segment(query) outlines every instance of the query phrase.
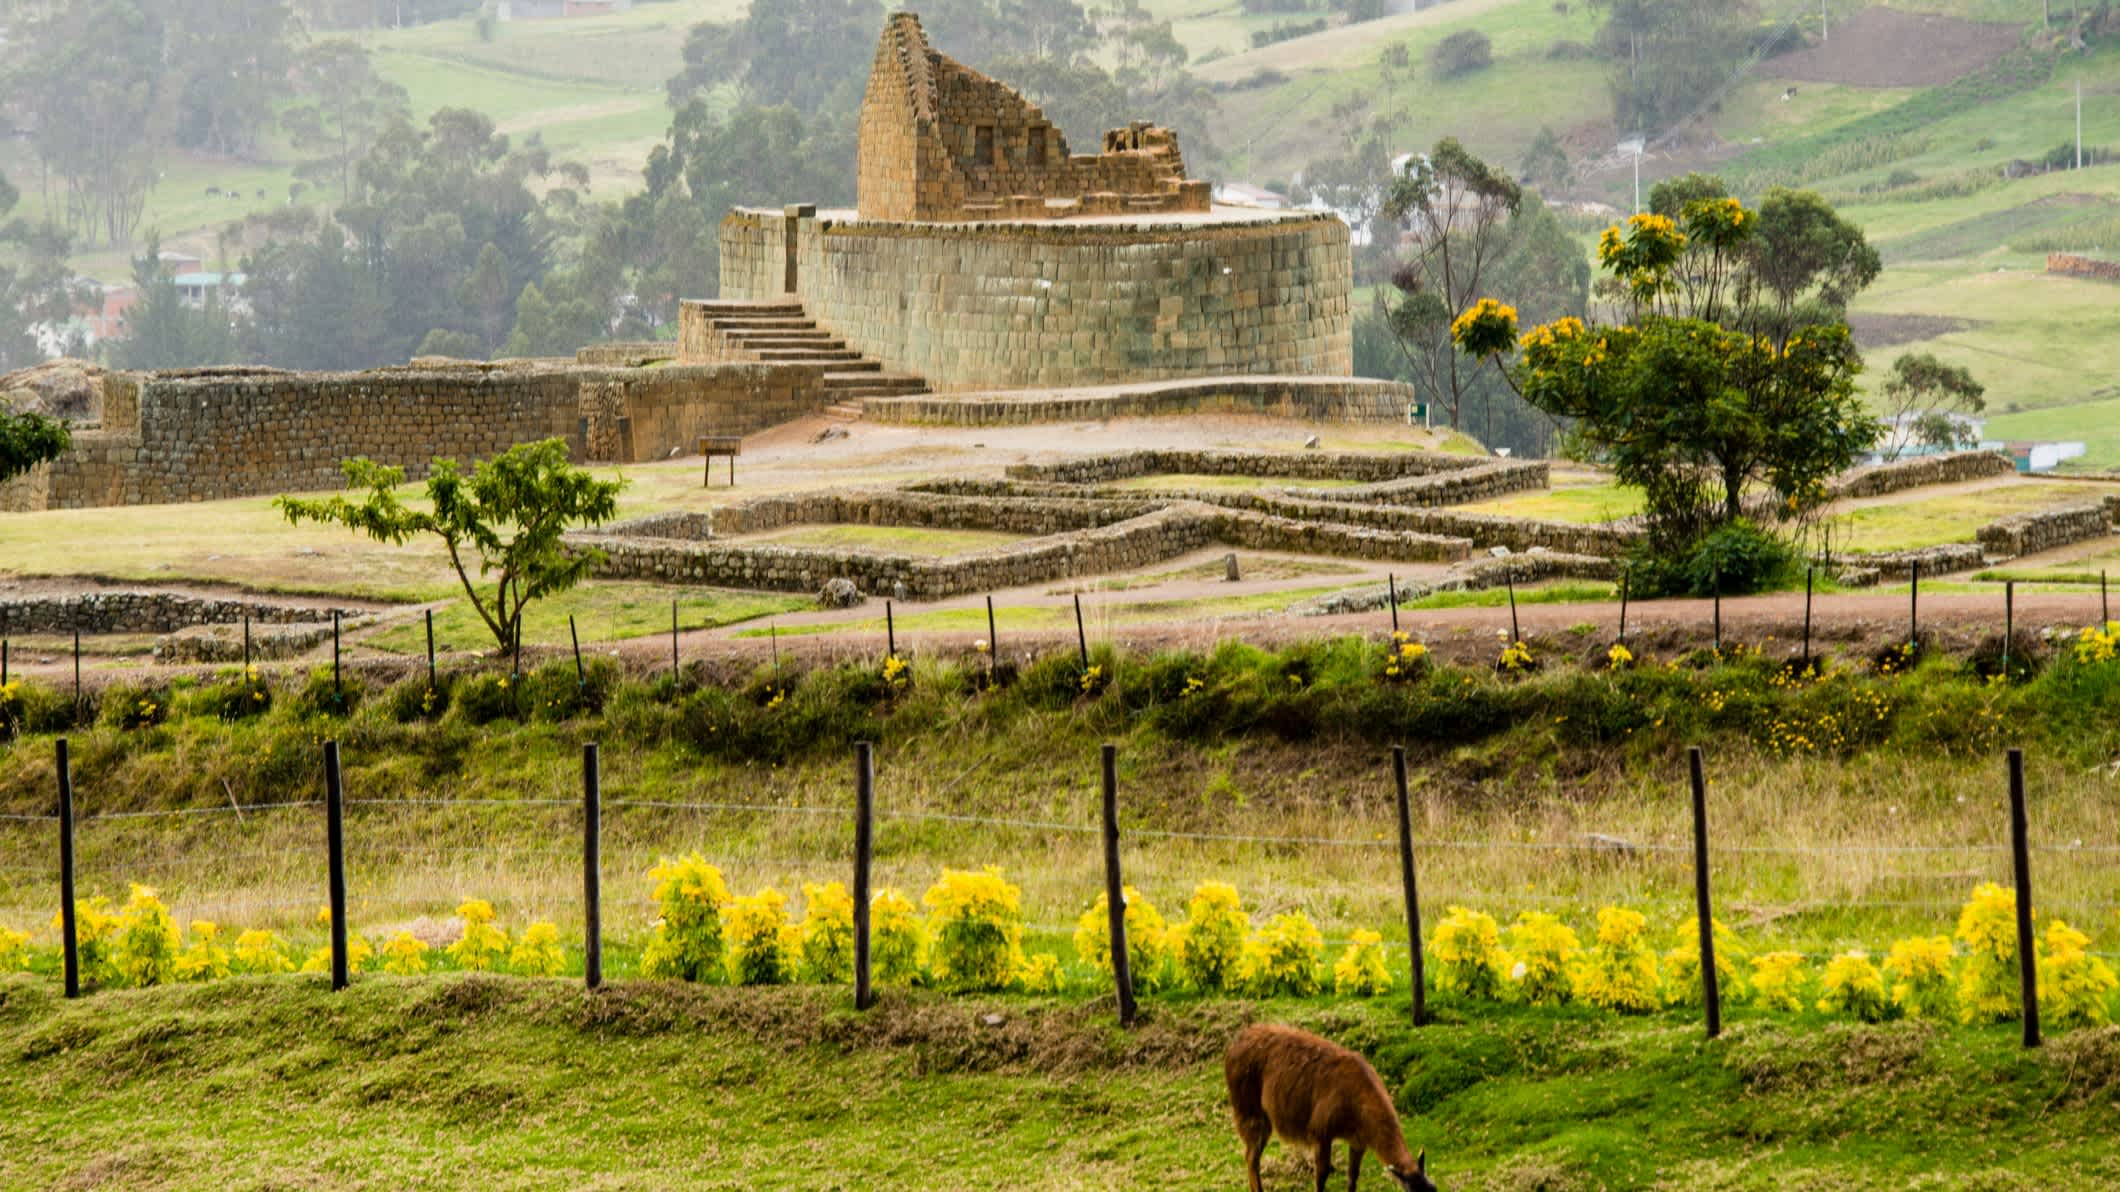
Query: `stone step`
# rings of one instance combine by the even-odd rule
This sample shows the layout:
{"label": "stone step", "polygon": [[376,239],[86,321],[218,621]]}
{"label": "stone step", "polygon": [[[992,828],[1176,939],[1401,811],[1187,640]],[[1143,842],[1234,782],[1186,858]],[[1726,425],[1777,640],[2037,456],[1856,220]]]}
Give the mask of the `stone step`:
{"label": "stone step", "polygon": [[787,298],[777,300],[761,301],[706,300],[686,303],[712,317],[731,316],[784,316],[790,313],[799,315],[805,312],[799,299]]}
{"label": "stone step", "polygon": [[828,391],[909,384],[916,384],[925,387],[925,382],[922,378],[903,375],[882,373],[880,362],[865,360],[855,365],[835,366],[824,374],[824,385]]}
{"label": "stone step", "polygon": [[807,321],[799,322],[790,322],[734,327],[722,324],[715,327],[727,339],[742,341],[763,338],[782,338],[812,341],[834,339],[834,333],[817,327]]}
{"label": "stone step", "polygon": [[716,330],[724,334],[734,334],[763,331],[803,332],[817,330],[814,320],[804,317],[733,317],[709,320],[710,325]]}
{"label": "stone step", "polygon": [[828,391],[836,398],[847,400],[874,398],[923,396],[930,392],[924,384],[884,384],[857,386],[829,387]]}
{"label": "stone step", "polygon": [[860,420],[864,415],[864,407],[857,402],[833,404],[824,411],[825,416],[835,421],[846,422]]}
{"label": "stone step", "polygon": [[858,368],[863,362],[860,352],[850,349],[830,350],[804,347],[800,348],[778,348],[757,350],[753,354],[760,360],[766,362],[797,363],[815,363]]}
{"label": "stone step", "polygon": [[833,338],[817,339],[771,336],[732,341],[735,346],[748,351],[760,352],[771,351],[798,351],[813,354],[835,353],[848,350],[843,341]]}

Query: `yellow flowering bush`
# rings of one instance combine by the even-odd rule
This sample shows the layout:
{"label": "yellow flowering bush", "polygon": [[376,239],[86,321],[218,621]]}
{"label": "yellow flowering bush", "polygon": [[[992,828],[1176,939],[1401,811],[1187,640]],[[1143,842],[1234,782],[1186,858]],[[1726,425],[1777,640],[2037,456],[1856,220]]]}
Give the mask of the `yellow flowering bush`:
{"label": "yellow flowering bush", "polygon": [[118,915],[115,961],[118,976],[128,985],[144,987],[166,983],[176,976],[176,960],[180,942],[178,930],[170,913],[152,888],[133,883],[129,899]]}
{"label": "yellow flowering bush", "polygon": [[1960,1021],[1969,1024],[2007,1021],[2021,1015],[2021,993],[2017,962],[2015,891],[1991,882],[1978,885],[1961,911],[1955,937],[1965,948],[1965,957],[1959,969],[1958,1006]]}
{"label": "yellow flowering bush", "polygon": [[428,970],[427,954],[430,948],[427,944],[407,931],[399,930],[382,948],[382,972],[403,976],[420,975]]}
{"label": "yellow flowering bush", "polygon": [[[348,973],[359,971],[374,955],[373,948],[360,934],[349,930],[347,938]],[[331,950],[328,942],[308,955],[301,967],[303,973],[331,971]],[[317,924],[329,931],[332,920],[329,904],[319,908],[316,918]]]}
{"label": "yellow flowering bush", "polygon": [[2037,962],[2037,984],[2042,1016],[2056,1029],[2104,1026],[2112,1021],[2110,999],[2120,979],[2102,959],[2087,954],[2090,937],[2058,919],[2051,921],[2041,941],[2041,952]]}
{"label": "yellow flowering bush", "polygon": [[[1663,995],[1668,1005],[1700,1006],[1703,1002],[1700,947],[1697,920],[1689,918],[1680,921],[1673,930],[1675,946],[1662,956]],[[1744,947],[1734,932],[1717,919],[1711,926],[1715,948],[1715,967],[1719,994],[1728,1000],[1742,996],[1744,988],[1742,963],[1746,955]]]}
{"label": "yellow flowering bush", "polygon": [[721,872],[697,852],[675,861],[665,859],[648,874],[656,883],[653,895],[660,912],[653,936],[642,953],[641,970],[644,976],[696,981],[720,981],[724,970],[724,945],[720,911],[731,899]]}
{"label": "yellow flowering bush", "polygon": [[1538,664],[1527,643],[1522,641],[1514,641],[1505,646],[1501,652],[1496,665],[1497,670],[1509,674],[1527,674],[1538,670]]}
{"label": "yellow flowering bush", "polygon": [[1802,954],[1791,951],[1775,951],[1752,958],[1751,990],[1753,1004],[1761,1009],[1797,1012],[1802,1010],[1808,977]]}
{"label": "yellow flowering bush", "polygon": [[1429,944],[1429,953],[1436,963],[1435,983],[1439,991],[1453,992],[1472,1000],[1499,1000],[1513,962],[1501,945],[1500,926],[1492,916],[1453,904],[1436,927]]}
{"label": "yellow flowering bush", "polygon": [[495,925],[496,914],[489,900],[469,899],[458,905],[457,914],[464,922],[462,935],[445,950],[452,960],[465,970],[486,971],[498,966],[508,954],[508,938],[506,932]]}
{"label": "yellow flowering bush", "polygon": [[1932,1019],[1947,1019],[1954,1013],[1953,946],[1949,936],[1911,937],[1895,941],[1884,962],[1891,1000],[1899,1012],[1909,1017]]}
{"label": "yellow flowering bush", "polygon": [[1333,966],[1335,992],[1342,996],[1368,997],[1388,994],[1393,986],[1392,975],[1388,967],[1382,937],[1378,932],[1357,928],[1351,933],[1348,946]]}
{"label": "yellow flowering bush", "polygon": [[193,943],[178,955],[175,961],[175,977],[184,981],[198,981],[222,979],[231,975],[232,959],[229,950],[217,942],[220,929],[217,923],[205,920],[193,920],[189,926]]}
{"label": "yellow flowering bush", "polygon": [[918,982],[922,975],[922,956],[925,946],[924,928],[912,902],[893,889],[885,888],[872,897],[870,913],[872,975],[879,982],[909,984]]}
{"label": "yellow flowering bush", "polygon": [[904,690],[910,685],[911,673],[909,662],[894,653],[887,656],[882,665],[881,675],[887,691],[895,694]]}
{"label": "yellow flowering bush", "polygon": [[[86,899],[76,899],[75,911],[78,970],[83,984],[102,984],[116,980],[115,949],[118,917],[110,912],[108,897],[97,895]],[[55,933],[63,930],[63,912],[55,912],[51,924]]]}
{"label": "yellow flowering bush", "polygon": [[851,980],[853,968],[854,902],[844,883],[835,881],[822,885],[804,882],[805,911],[799,926],[801,963],[806,979],[823,984],[842,984]]}
{"label": "yellow flowering bush", "polygon": [[240,933],[236,938],[232,963],[233,971],[240,974],[276,974],[294,971],[295,965],[287,954],[284,943],[276,933],[261,929],[251,929]]}
{"label": "yellow flowering bush", "polygon": [[2075,658],[2080,663],[2087,665],[2114,661],[2116,657],[2120,657],[2120,621],[2110,621],[2101,626],[2094,626],[2083,629],[2074,647]]}
{"label": "yellow flowering bush", "polygon": [[1417,679],[1426,673],[1429,665],[1429,650],[1425,644],[1413,640],[1405,631],[1394,631],[1389,652],[1386,657],[1383,674],[1386,681],[1405,682]]}
{"label": "yellow flowering bush", "polygon": [[1820,1011],[1847,1014],[1864,1022],[1875,1023],[1892,1016],[1895,1008],[1886,986],[1884,974],[1865,952],[1860,949],[1838,954],[1829,961],[1821,977],[1822,996],[1816,1004]]}
{"label": "yellow flowering bush", "polygon": [[1108,682],[1107,672],[1101,664],[1092,664],[1084,670],[1078,681],[1080,692],[1086,696],[1092,696],[1102,691]]}
{"label": "yellow flowering bush", "polygon": [[564,968],[565,958],[556,924],[547,919],[530,922],[521,932],[509,956],[509,968],[523,976],[552,977],[560,975]]}
{"label": "yellow flowering bush", "polygon": [[1038,953],[1027,958],[1017,969],[1014,984],[1019,991],[1029,994],[1056,994],[1062,991],[1064,984],[1059,958],[1051,953]]}
{"label": "yellow flowering bush", "polygon": [[1511,350],[1518,341],[1518,312],[1515,308],[1491,298],[1482,298],[1452,321],[1451,336],[1460,350],[1473,357],[1483,359]]}
{"label": "yellow flowering bush", "polygon": [[736,897],[720,908],[729,980],[738,985],[773,985],[787,982],[792,966],[791,930],[785,911],[786,897],[770,886],[753,895]]}
{"label": "yellow flowering bush", "polygon": [[1186,919],[1174,933],[1174,949],[1178,966],[1188,986],[1201,993],[1217,993],[1235,983],[1244,943],[1251,926],[1249,915],[1242,910],[1238,890],[1228,883],[1209,881],[1198,886],[1188,904]]}
{"label": "yellow flowering bush", "polygon": [[1625,908],[1607,907],[1599,909],[1596,944],[1590,949],[1578,971],[1577,996],[1590,1004],[1626,1013],[1644,1013],[1656,1009],[1662,1002],[1657,956],[1648,939],[1647,920],[1641,913]]}
{"label": "yellow flowering bush", "polygon": [[1615,643],[1608,649],[1606,670],[1619,671],[1630,668],[1635,663],[1635,655],[1622,643]]}
{"label": "yellow flowering bush", "polygon": [[[1130,885],[1123,888],[1129,967],[1129,973],[1136,992],[1161,988],[1165,984],[1171,962],[1171,942],[1167,924],[1151,901]],[[1072,938],[1078,960],[1088,967],[1107,974],[1112,970],[1108,901],[1102,893],[1079,918]]]}
{"label": "yellow flowering bush", "polygon": [[1518,996],[1532,1005],[1557,1005],[1567,1003],[1574,995],[1573,971],[1582,954],[1579,937],[1551,913],[1524,910],[1507,930],[1507,948],[1514,961],[1510,973]]}
{"label": "yellow flowering bush", "polygon": [[1243,989],[1256,996],[1313,996],[1321,990],[1319,968],[1324,938],[1307,916],[1299,911],[1276,915],[1246,940],[1240,959],[1239,980]]}
{"label": "yellow flowering bush", "polygon": [[944,869],[941,878],[923,894],[923,904],[929,908],[930,966],[936,981],[951,989],[989,991],[1006,989],[1022,966],[1020,889],[1006,881],[1000,868],[990,866],[979,872]]}
{"label": "yellow flowering bush", "polygon": [[18,971],[26,968],[29,958],[28,944],[30,938],[27,933],[0,926],[0,972]]}

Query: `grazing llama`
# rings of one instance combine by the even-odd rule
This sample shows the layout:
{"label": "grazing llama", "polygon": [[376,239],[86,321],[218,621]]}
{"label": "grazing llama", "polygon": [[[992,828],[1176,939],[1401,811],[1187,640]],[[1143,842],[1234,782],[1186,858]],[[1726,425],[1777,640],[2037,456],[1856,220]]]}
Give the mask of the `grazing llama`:
{"label": "grazing llama", "polygon": [[1400,1187],[1411,1192],[1437,1192],[1425,1171],[1425,1152],[1410,1155],[1392,1099],[1374,1069],[1359,1054],[1307,1032],[1275,1025],[1254,1025],[1240,1032],[1229,1046],[1224,1068],[1236,1129],[1245,1146],[1250,1192],[1263,1192],[1260,1162],[1269,1137],[1278,1134],[1288,1145],[1311,1149],[1317,1192],[1326,1192],[1333,1142],[1344,1139],[1349,1143],[1348,1190],[1356,1192],[1364,1152],[1373,1150]]}

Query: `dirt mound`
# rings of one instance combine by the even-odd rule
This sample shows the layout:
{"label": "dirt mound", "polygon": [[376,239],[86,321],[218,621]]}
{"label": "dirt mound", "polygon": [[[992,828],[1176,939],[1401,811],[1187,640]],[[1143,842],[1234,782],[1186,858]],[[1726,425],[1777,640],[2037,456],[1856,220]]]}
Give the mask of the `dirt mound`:
{"label": "dirt mound", "polygon": [[1829,40],[1807,49],[1779,56],[1762,63],[1761,72],[1764,76],[1854,86],[1885,87],[1933,86],[1949,83],[1994,62],[2018,44],[2022,32],[2016,25],[1972,22],[1944,16],[1870,7],[1829,31]]}

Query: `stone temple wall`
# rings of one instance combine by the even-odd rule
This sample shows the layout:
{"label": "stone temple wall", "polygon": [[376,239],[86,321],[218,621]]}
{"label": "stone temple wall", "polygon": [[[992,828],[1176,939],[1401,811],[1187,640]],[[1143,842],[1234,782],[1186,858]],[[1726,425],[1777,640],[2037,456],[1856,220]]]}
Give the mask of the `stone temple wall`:
{"label": "stone temple wall", "polygon": [[[826,213],[794,221],[797,291],[811,318],[890,370],[919,375],[937,392],[1078,387],[1227,375],[1348,376],[1352,371],[1351,261],[1347,226],[1329,214],[1235,215],[1224,218],[926,224],[875,222]],[[739,210],[721,225],[723,299],[760,302],[781,297],[747,261],[771,257],[774,237],[789,234],[784,214]]]}
{"label": "stone temple wall", "polygon": [[744,434],[824,408],[822,369],[817,366],[720,364],[647,368],[559,366],[497,367],[409,367],[330,375],[241,368],[115,375],[107,380],[102,424],[76,432],[73,452],[0,488],[0,511],[198,501],[342,486],[341,460],[361,454],[423,477],[433,458],[484,459],[518,444],[556,437],[566,440],[575,459],[613,462],[658,459],[693,448],[697,436]]}

